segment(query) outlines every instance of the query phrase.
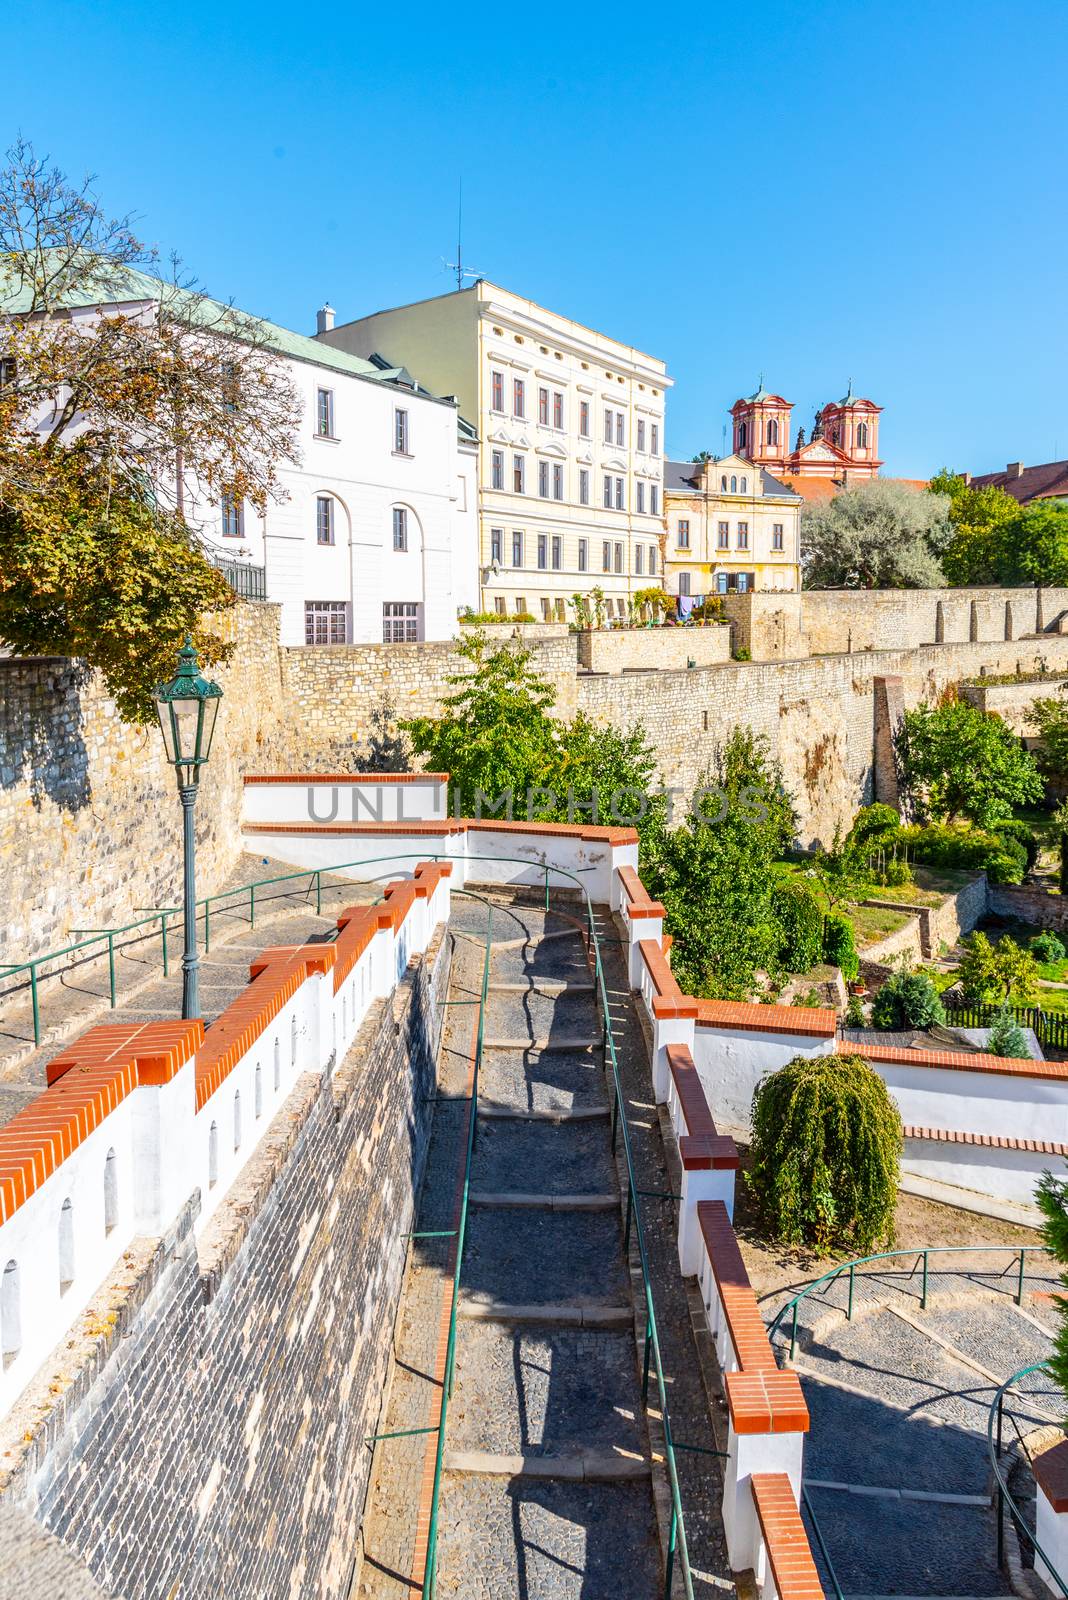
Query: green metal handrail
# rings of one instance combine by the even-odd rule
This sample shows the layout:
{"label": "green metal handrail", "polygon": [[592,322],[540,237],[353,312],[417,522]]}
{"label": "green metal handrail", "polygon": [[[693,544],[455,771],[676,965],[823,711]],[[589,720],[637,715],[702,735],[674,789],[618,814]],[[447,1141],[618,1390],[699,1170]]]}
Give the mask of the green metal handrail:
{"label": "green metal handrail", "polygon": [[1002,1446],[1002,1422],[1005,1391],[1021,1379],[1036,1371],[1049,1370],[1049,1362],[1038,1362],[1019,1370],[1000,1385],[988,1409],[987,1436],[988,1448],[998,1492],[997,1535],[997,1556],[999,1568],[1004,1562],[1004,1509],[1006,1505],[1019,1532],[1027,1539],[1035,1554],[1043,1563],[1062,1596],[1068,1597],[1068,1584],[1055,1567],[1028,1526],[1009,1489],[1001,1470],[1000,1461]]}
{"label": "green metal handrail", "polygon": [[[1039,1245],[1015,1247],[978,1245],[974,1246],[938,1246],[895,1250],[857,1258],[839,1265],[813,1281],[780,1308],[766,1330],[770,1343],[787,1313],[792,1311],[792,1324],[789,1360],[795,1359],[797,1344],[798,1309],[801,1302],[823,1285],[833,1283],[844,1273],[850,1275],[846,1319],[852,1321],[856,1269],[870,1262],[916,1256],[916,1264],[908,1275],[910,1280],[922,1260],[922,1282],[920,1308],[926,1309],[928,1292],[929,1258],[931,1254],[956,1254],[965,1253],[995,1255],[1008,1254],[1013,1258],[999,1276],[1003,1278],[1018,1256],[1017,1290],[1013,1297],[1015,1304],[1022,1306],[1026,1258],[1029,1253],[1051,1253],[1047,1246]],[[875,1276],[879,1274],[862,1274],[862,1276]]]}

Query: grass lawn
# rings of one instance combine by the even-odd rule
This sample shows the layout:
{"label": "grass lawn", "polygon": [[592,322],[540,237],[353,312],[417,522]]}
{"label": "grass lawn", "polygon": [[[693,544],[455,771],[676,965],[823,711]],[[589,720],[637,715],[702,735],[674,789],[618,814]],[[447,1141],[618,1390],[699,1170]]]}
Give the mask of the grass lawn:
{"label": "grass lawn", "polygon": [[853,926],[858,950],[877,942],[904,927],[909,920],[907,912],[862,905],[847,907],[845,913]]}
{"label": "grass lawn", "polygon": [[1051,989],[1044,986],[1039,987],[1038,1006],[1045,1012],[1060,1015],[1068,1014],[1068,990]]}

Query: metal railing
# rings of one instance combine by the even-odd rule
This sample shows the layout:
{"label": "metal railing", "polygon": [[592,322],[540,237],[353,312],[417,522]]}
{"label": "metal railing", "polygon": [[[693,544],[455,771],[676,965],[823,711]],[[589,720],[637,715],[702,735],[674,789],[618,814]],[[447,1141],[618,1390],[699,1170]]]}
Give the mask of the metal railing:
{"label": "metal railing", "polygon": [[947,1024],[956,1027],[990,1027],[1006,1008],[1019,1025],[1032,1029],[1041,1045],[1068,1051],[1068,1014],[1046,1012],[1041,1007],[1033,1006],[977,1004],[965,1001],[957,1004],[946,1004]]}
{"label": "metal railing", "polygon": [[[916,1257],[912,1271],[904,1275],[909,1282],[922,1267],[920,1309],[926,1309],[928,1295],[929,1257],[940,1254],[1009,1255],[1013,1258],[998,1277],[1003,1279],[1015,1262],[1018,1266],[1014,1304],[1022,1305],[1023,1300],[1026,1259],[1029,1254],[1051,1254],[1047,1246],[1016,1246],[940,1246],[895,1250],[857,1258],[841,1264],[814,1280],[781,1307],[768,1327],[768,1338],[770,1343],[788,1313],[792,1313],[789,1360],[796,1356],[799,1305],[823,1285],[830,1286],[844,1274],[848,1274],[847,1320],[852,1320],[857,1269],[871,1262]],[[990,1276],[979,1269],[973,1269],[973,1276]],[[878,1272],[859,1274],[863,1277],[883,1276]]]}
{"label": "metal railing", "polygon": [[1006,1391],[1017,1382],[1035,1372],[1049,1370],[1048,1362],[1039,1362],[1019,1370],[1000,1385],[988,1410],[987,1435],[988,1449],[997,1489],[997,1556],[999,1568],[1004,1562],[1004,1512],[1006,1505],[1018,1531],[1028,1542],[1037,1558],[1044,1563],[1049,1576],[1047,1581],[1056,1586],[1062,1596],[1068,1597],[1068,1583],[1057,1570],[1029,1527],[1023,1513],[1013,1497],[1001,1468],[1003,1410]]}
{"label": "metal railing", "polygon": [[209,559],[211,563],[223,576],[233,591],[239,596],[247,600],[265,601],[267,597],[266,590],[266,566],[247,563],[223,556],[210,555]]}

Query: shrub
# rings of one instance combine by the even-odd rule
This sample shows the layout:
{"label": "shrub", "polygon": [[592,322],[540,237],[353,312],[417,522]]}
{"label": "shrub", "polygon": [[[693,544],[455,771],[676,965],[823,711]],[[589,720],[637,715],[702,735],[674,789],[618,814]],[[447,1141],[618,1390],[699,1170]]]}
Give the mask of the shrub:
{"label": "shrub", "polygon": [[829,964],[839,967],[847,980],[854,980],[859,974],[859,964],[852,925],[846,917],[836,912],[830,912],[824,917],[823,932],[823,960]]}
{"label": "shrub", "polygon": [[774,1237],[790,1244],[809,1244],[822,1253],[835,1248],[862,1253],[893,1241],[893,1224],[902,1136],[900,1116],[881,1079],[859,1055],[799,1056],[759,1084],[753,1100],[752,1167],[748,1177],[766,1225]]}
{"label": "shrub", "polygon": [[893,974],[876,995],[871,1010],[872,1027],[893,1031],[909,1029],[925,1029],[945,1021],[945,1010],[930,978],[925,973],[901,971]]}
{"label": "shrub", "polygon": [[777,885],[772,895],[772,912],[781,929],[780,959],[786,970],[796,973],[806,971],[821,961],[823,950],[823,919],[820,905],[810,885],[804,879],[793,877]]}
{"label": "shrub", "polygon": [[1066,954],[1065,945],[1055,933],[1049,930],[1044,930],[1032,938],[1029,945],[1030,952],[1038,962],[1045,964],[1058,962],[1064,959]]}
{"label": "shrub", "polygon": [[886,864],[881,876],[884,886],[901,886],[913,882],[913,873],[905,860],[892,860]]}
{"label": "shrub", "polygon": [[734,651],[733,659],[738,662],[749,662],[751,659],[751,653],[749,647],[742,646]]}
{"label": "shrub", "polygon": [[867,1027],[867,1022],[862,1002],[858,995],[850,995],[845,1015],[845,1023],[848,1028],[861,1029]]}
{"label": "shrub", "polygon": [[966,996],[971,1002],[1001,1004],[1010,1001],[1024,1005],[1034,1004],[1038,996],[1038,973],[1035,958],[1008,935],[1003,935],[994,945],[983,932],[976,932],[966,942],[966,950],[959,967],[959,980]]}
{"label": "shrub", "polygon": [[1005,1006],[993,1022],[986,1048],[987,1052],[996,1056],[1013,1059],[1031,1059],[1030,1052],[1023,1033],[1011,1011]]}
{"label": "shrub", "polygon": [[1039,843],[1032,829],[1024,822],[1018,819],[1011,819],[1004,822],[999,822],[992,830],[995,836],[1007,840],[1011,840],[1023,847],[1026,855],[1026,870],[1030,871],[1034,866],[1039,854]]}
{"label": "shrub", "polygon": [[1026,849],[1015,839],[993,834],[977,828],[932,824],[925,826],[913,826],[902,828],[897,840],[915,861],[930,865],[976,871],[985,870],[991,882],[998,884],[1020,883],[1027,869]]}

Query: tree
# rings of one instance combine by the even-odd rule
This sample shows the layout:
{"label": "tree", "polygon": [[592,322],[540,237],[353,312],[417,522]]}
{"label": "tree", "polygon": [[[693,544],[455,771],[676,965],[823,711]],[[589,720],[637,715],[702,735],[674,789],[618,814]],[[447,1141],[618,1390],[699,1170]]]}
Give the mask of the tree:
{"label": "tree", "polygon": [[692,464],[705,464],[713,459],[711,452],[706,450],[702,450],[690,458]]}
{"label": "tree", "polygon": [[1024,1035],[1013,1014],[1008,1008],[1004,1007],[992,1024],[985,1051],[995,1056],[1011,1059],[1031,1059],[1031,1054]]}
{"label": "tree", "polygon": [[1002,581],[998,576],[1004,528],[1019,516],[1019,504],[1000,487],[992,486],[974,488],[967,485],[963,477],[944,469],[930,481],[929,492],[948,498],[950,534],[941,559],[947,580],[954,585],[994,583]]}
{"label": "tree", "polygon": [[936,707],[923,703],[906,713],[895,740],[901,790],[921,818],[953,821],[961,816],[987,829],[1011,817],[1012,806],[1040,799],[1044,789],[1035,760],[1015,734],[1000,719],[962,701]]}
{"label": "tree", "polygon": [[967,998],[977,1004],[1004,1004],[1010,1002],[1025,1006],[1035,1004],[1038,997],[1038,968],[1034,957],[1006,933],[994,945],[984,933],[976,932],[966,941],[965,952],[959,967],[959,980]]}
{"label": "tree", "polygon": [[902,970],[892,974],[876,995],[871,1008],[872,1027],[891,1031],[915,1029],[924,1030],[945,1022],[945,1010],[929,976],[925,973]]}
{"label": "tree", "polygon": [[944,580],[938,556],[947,536],[949,503],[948,497],[915,490],[889,480],[874,479],[804,508],[800,525],[805,587],[890,588],[937,588]]}
{"label": "tree", "polygon": [[781,930],[780,961],[789,973],[802,973],[819,964],[823,954],[823,916],[818,900],[805,878],[794,876],[785,879],[773,889],[772,909]]}
{"label": "tree", "polygon": [[558,762],[551,785],[558,803],[545,811],[546,818],[566,822],[588,818],[596,825],[613,825],[625,818],[638,829],[643,861],[662,837],[666,824],[666,801],[656,781],[656,757],[642,725],[636,724],[626,731],[595,723],[581,712],[571,722],[560,727],[558,737]]}
{"label": "tree", "polygon": [[1034,702],[1033,716],[1041,741],[1037,756],[1042,771],[1053,777],[1068,776],[1068,699],[1063,690],[1056,696],[1043,698]]}
{"label": "tree", "polygon": [[753,1099],[750,1183],[771,1236],[788,1244],[807,1244],[822,1254],[834,1248],[861,1253],[892,1242],[902,1135],[900,1116],[882,1080],[860,1055],[799,1056],[760,1083]]}
{"label": "tree", "polygon": [[[1036,1190],[1036,1201],[1045,1219],[1042,1230],[1043,1241],[1062,1269],[1068,1268],[1068,1179],[1056,1177],[1048,1170],[1043,1173]],[[1068,1295],[1053,1296],[1053,1309],[1059,1325],[1055,1336],[1053,1352],[1047,1363],[1064,1396],[1068,1401]],[[1068,1270],[1062,1270],[1059,1281],[1068,1291]]]}

